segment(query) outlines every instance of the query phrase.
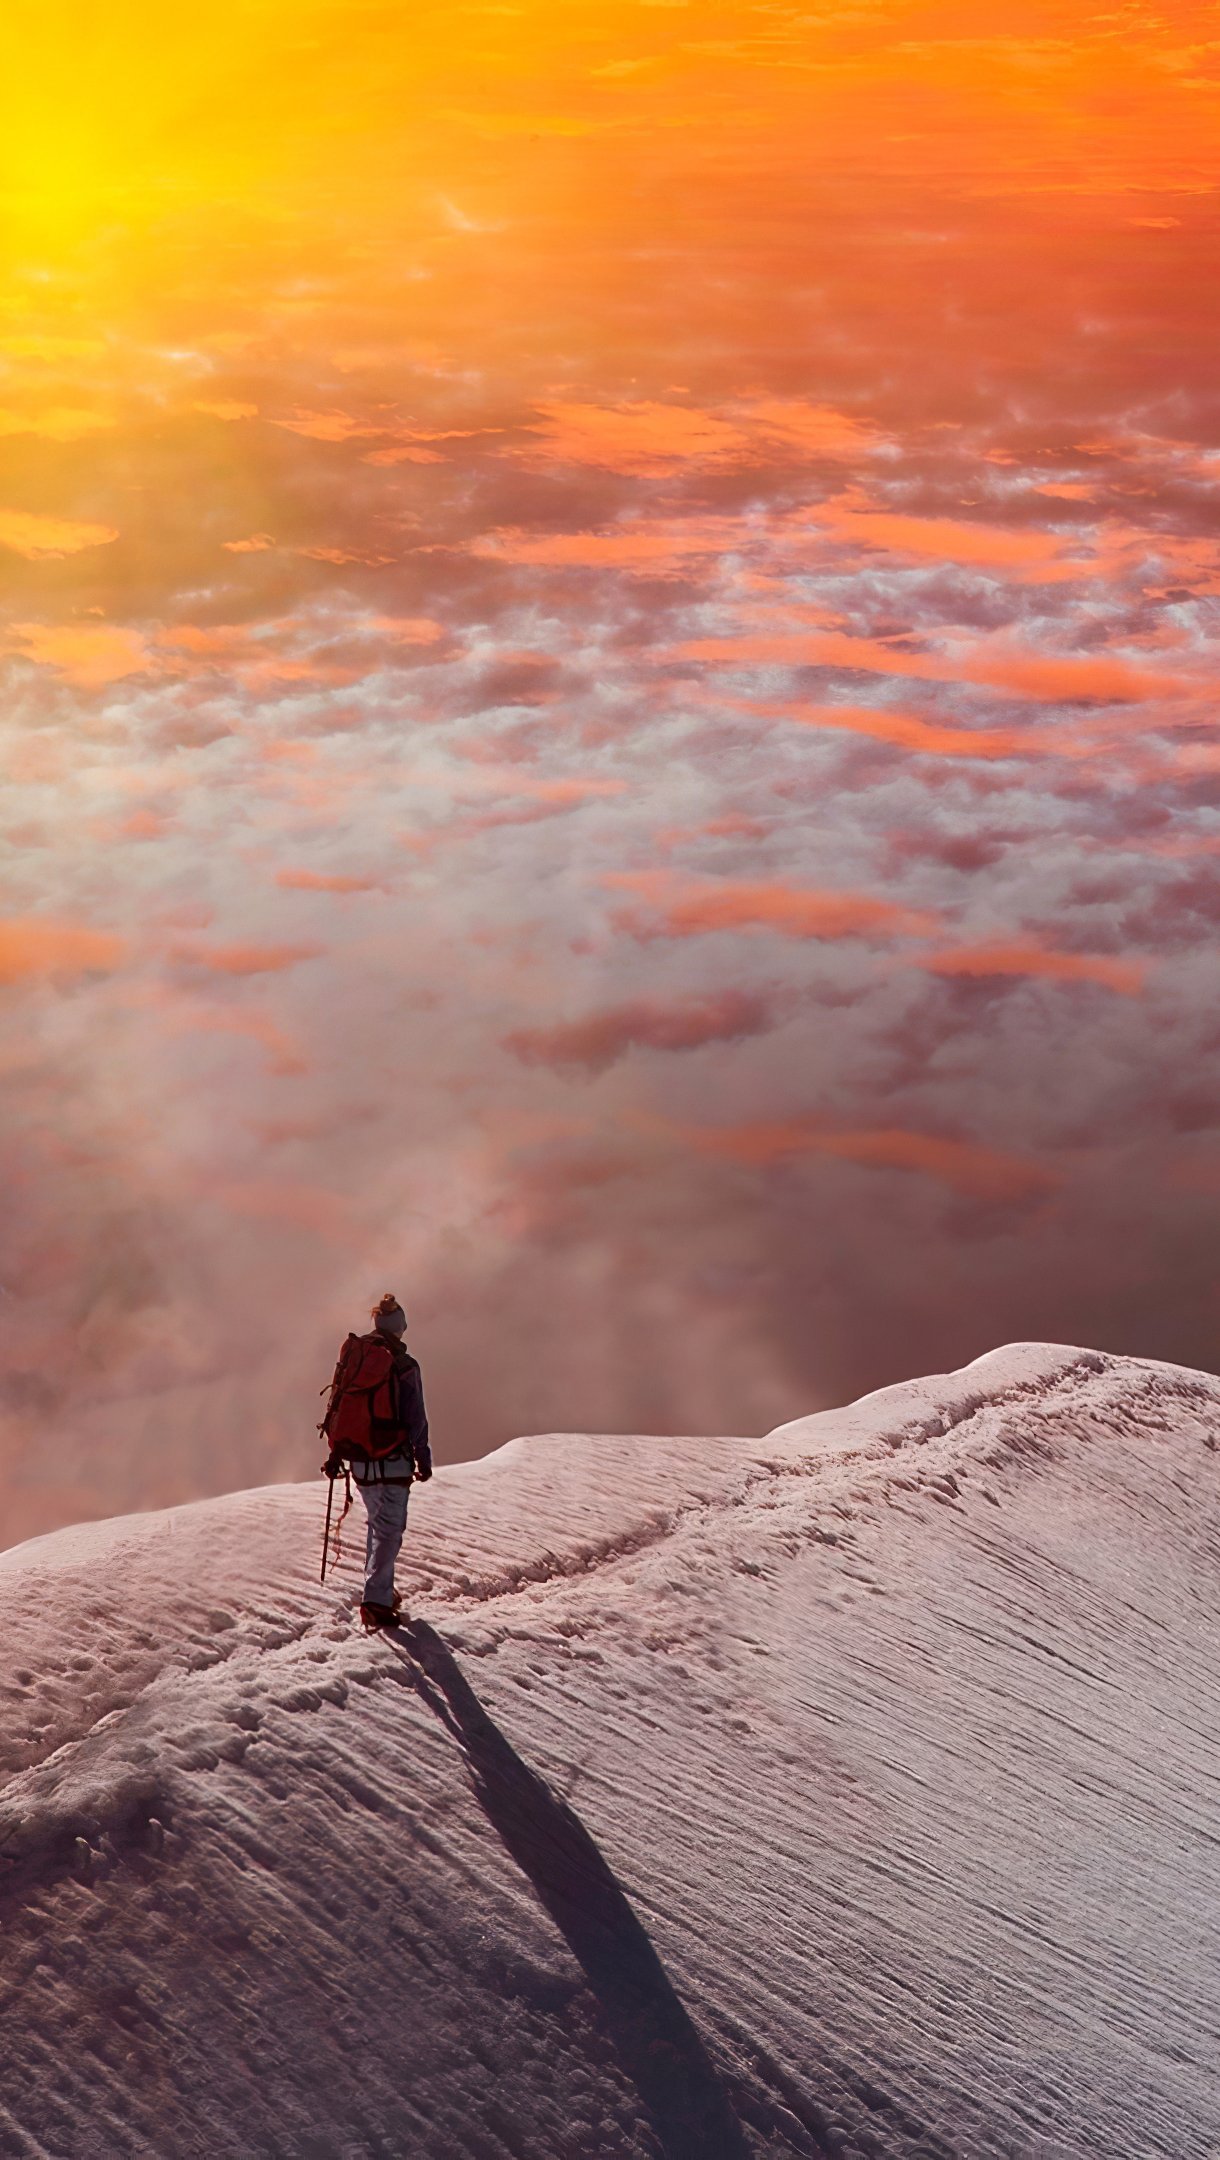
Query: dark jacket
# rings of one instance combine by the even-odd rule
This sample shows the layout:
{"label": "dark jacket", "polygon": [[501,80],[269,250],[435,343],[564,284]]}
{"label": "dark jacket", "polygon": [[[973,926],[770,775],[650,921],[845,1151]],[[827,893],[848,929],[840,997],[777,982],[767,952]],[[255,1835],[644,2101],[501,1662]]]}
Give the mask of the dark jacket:
{"label": "dark jacket", "polygon": [[352,1473],[358,1483],[396,1481],[416,1475],[428,1478],[432,1471],[428,1421],[425,1407],[420,1366],[401,1341],[383,1329],[377,1333],[393,1354],[397,1395],[397,1416],[404,1433],[403,1445],[389,1456],[366,1464],[353,1460]]}

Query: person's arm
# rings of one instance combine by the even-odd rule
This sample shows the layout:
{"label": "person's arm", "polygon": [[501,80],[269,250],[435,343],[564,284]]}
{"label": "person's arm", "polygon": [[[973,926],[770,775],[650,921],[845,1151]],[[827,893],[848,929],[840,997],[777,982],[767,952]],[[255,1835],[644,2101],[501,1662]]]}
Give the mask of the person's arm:
{"label": "person's arm", "polygon": [[399,1375],[400,1413],[410,1451],[414,1460],[416,1478],[425,1482],[432,1474],[432,1467],[428,1421],[424,1401],[421,1372],[417,1363],[413,1360]]}

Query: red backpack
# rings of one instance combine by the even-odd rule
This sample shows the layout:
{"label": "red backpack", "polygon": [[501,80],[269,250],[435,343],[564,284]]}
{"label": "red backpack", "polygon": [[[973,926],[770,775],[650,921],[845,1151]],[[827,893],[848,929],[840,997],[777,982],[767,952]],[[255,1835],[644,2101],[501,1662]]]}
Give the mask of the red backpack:
{"label": "red backpack", "polygon": [[319,1428],[328,1441],[332,1454],[380,1461],[403,1445],[404,1429],[398,1421],[394,1354],[383,1333],[376,1332],[362,1336],[350,1332],[342,1346],[334,1373],[327,1410]]}

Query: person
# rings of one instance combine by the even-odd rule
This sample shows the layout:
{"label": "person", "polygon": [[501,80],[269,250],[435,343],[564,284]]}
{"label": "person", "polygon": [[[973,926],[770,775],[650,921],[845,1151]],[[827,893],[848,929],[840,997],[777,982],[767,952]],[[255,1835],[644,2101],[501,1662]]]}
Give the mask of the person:
{"label": "person", "polygon": [[395,1294],[387,1292],[371,1312],[375,1332],[364,1340],[382,1340],[393,1356],[394,1421],[402,1437],[388,1454],[374,1458],[354,1452],[347,1459],[333,1449],[322,1469],[332,1479],[349,1467],[368,1517],[365,1576],[360,1616],[367,1627],[395,1626],[402,1599],[394,1584],[395,1567],[405,1531],[411,1482],[429,1480],[433,1471],[420,1365],[405,1347],[407,1317]]}

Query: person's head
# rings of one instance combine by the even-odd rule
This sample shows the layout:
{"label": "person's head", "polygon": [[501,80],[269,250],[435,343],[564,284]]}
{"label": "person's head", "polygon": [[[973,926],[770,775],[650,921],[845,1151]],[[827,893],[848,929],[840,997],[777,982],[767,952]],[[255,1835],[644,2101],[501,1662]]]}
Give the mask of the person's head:
{"label": "person's head", "polygon": [[399,1338],[405,1335],[407,1324],[406,1314],[394,1294],[387,1292],[371,1310],[371,1316],[377,1328],[386,1333]]}

